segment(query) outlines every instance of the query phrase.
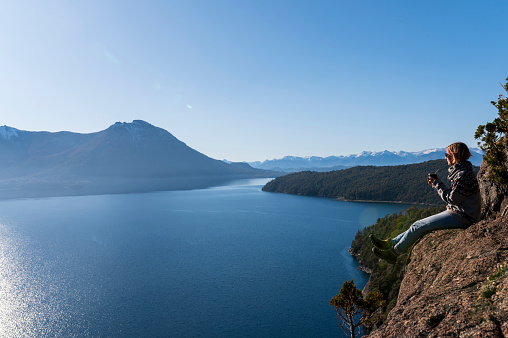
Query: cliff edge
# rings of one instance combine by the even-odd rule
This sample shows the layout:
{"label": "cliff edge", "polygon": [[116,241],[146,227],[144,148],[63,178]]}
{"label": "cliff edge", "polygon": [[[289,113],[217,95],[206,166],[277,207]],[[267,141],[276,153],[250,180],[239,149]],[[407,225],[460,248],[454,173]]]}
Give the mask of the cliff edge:
{"label": "cliff edge", "polygon": [[416,243],[408,259],[396,304],[383,324],[367,337],[508,337],[508,196],[507,191],[487,178],[488,166],[483,163],[478,174],[483,204],[482,212],[483,220],[473,225],[466,230],[443,230],[429,234]]}

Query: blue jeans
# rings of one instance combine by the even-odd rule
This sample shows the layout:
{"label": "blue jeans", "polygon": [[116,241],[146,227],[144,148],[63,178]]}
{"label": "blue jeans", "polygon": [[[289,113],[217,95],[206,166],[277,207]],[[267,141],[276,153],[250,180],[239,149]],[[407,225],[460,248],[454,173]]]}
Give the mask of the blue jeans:
{"label": "blue jeans", "polygon": [[391,241],[395,251],[399,253],[407,251],[415,242],[426,234],[435,230],[450,229],[464,229],[471,225],[460,221],[449,213],[447,210],[442,212],[414,222],[410,227],[410,228],[393,239]]}

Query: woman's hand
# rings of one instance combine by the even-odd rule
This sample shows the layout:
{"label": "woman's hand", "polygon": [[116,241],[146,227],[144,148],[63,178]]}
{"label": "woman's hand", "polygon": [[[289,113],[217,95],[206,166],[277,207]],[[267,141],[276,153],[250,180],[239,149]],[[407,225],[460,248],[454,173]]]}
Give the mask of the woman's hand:
{"label": "woman's hand", "polygon": [[[429,176],[427,179],[428,184],[431,185],[435,182],[436,178],[432,178],[434,177]],[[438,180],[440,178],[438,177],[437,177]]]}

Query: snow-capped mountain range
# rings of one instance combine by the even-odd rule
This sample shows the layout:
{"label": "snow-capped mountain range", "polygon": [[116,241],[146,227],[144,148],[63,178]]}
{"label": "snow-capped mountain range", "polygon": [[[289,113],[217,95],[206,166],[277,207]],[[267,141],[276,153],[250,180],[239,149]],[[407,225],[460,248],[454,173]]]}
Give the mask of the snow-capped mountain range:
{"label": "snow-capped mountain range", "polygon": [[[288,172],[293,172],[306,170],[323,171],[337,170],[360,165],[364,166],[369,165],[377,166],[410,164],[445,158],[446,148],[436,148],[416,152],[394,151],[386,151],[376,152],[364,151],[359,154],[354,154],[343,156],[334,156],[324,157],[310,156],[306,157],[288,156],[278,159],[267,160],[263,161],[247,162],[251,167],[268,170],[276,170]],[[482,161],[482,151],[477,148],[471,148],[470,150],[473,156],[469,160],[475,165],[480,165]]]}

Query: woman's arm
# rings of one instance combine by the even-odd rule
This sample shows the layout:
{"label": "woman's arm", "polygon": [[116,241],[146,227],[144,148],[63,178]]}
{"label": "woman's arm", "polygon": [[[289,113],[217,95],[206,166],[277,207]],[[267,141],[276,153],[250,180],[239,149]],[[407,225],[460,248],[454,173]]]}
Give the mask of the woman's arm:
{"label": "woman's arm", "polygon": [[[450,188],[447,188],[443,182],[438,179],[433,182],[432,186],[438,193],[444,202],[454,205],[459,205],[472,195],[473,191],[473,187],[469,187],[470,180],[474,178],[474,173],[466,172],[459,174],[456,178],[452,180]],[[468,177],[473,175],[473,177]]]}

